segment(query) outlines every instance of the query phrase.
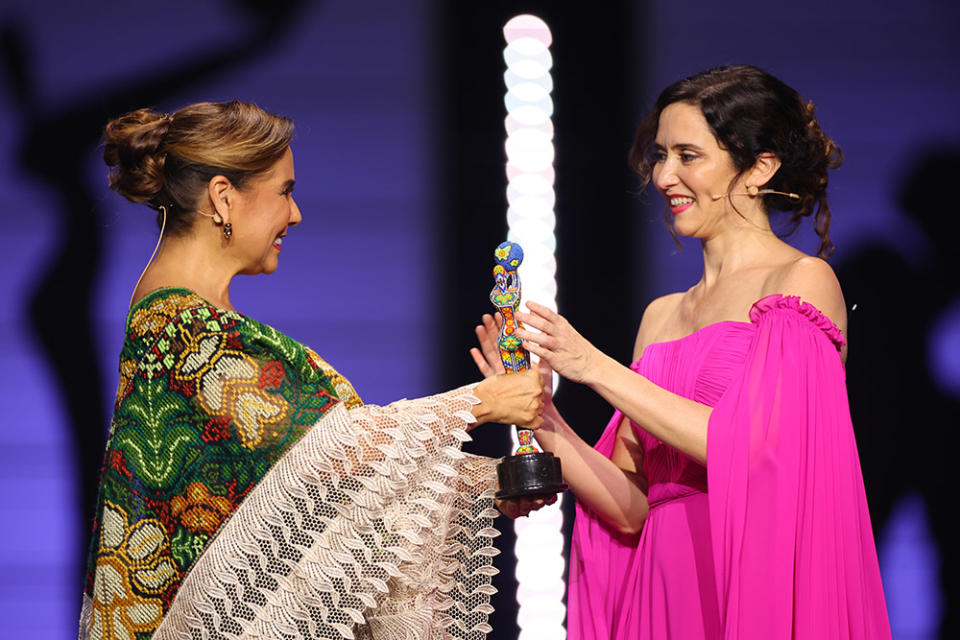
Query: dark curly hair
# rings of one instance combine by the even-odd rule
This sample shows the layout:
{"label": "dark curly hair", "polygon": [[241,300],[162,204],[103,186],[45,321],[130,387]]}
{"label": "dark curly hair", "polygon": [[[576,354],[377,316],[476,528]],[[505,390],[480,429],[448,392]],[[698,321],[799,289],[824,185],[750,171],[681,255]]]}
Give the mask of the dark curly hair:
{"label": "dark curly hair", "polygon": [[135,110],[110,121],[105,127],[103,157],[109,168],[109,187],[131,201],[146,203],[154,209],[167,208],[167,231],[174,236],[188,229],[196,218],[193,214],[199,206],[210,179],[222,174],[239,190],[252,178],[265,172],[283,155],[291,142],[294,126],[290,119],[270,114],[258,106],[234,100],[230,102],[204,102],[186,106],[169,115],[147,108]]}
{"label": "dark curly hair", "polygon": [[738,178],[750,169],[762,153],[773,153],[782,162],[779,170],[764,187],[778,191],[798,194],[801,199],[795,200],[774,194],[763,195],[763,203],[768,211],[772,209],[792,213],[788,222],[789,232],[794,231],[804,217],[813,215],[813,226],[820,239],[818,257],[828,257],[835,248],[829,237],[831,215],[826,193],[829,169],[837,169],[843,162],[842,151],[822,130],[816,118],[814,103],[805,102],[796,91],[766,71],[750,65],[734,65],[717,67],[677,81],[662,92],[651,111],[642,121],[629,155],[630,163],[641,178],[641,189],[650,181],[653,165],[653,145],[662,111],[669,105],[682,102],[699,107],[719,145],[730,154]]}

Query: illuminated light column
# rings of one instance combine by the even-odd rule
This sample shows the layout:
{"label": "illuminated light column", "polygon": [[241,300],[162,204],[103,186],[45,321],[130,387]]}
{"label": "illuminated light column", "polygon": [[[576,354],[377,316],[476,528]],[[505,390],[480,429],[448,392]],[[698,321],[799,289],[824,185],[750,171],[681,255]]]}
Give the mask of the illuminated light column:
{"label": "illuminated light column", "polygon": [[[520,244],[524,252],[524,261],[518,270],[524,300],[533,300],[556,310],[555,214],[553,125],[551,118],[553,112],[550,44],[553,40],[549,28],[540,18],[530,15],[519,15],[508,21],[503,30],[507,45],[504,50],[506,95],[506,153],[508,240]],[[515,521],[518,592],[520,640],[555,640],[565,638],[564,617],[563,549],[561,497],[556,503]]]}

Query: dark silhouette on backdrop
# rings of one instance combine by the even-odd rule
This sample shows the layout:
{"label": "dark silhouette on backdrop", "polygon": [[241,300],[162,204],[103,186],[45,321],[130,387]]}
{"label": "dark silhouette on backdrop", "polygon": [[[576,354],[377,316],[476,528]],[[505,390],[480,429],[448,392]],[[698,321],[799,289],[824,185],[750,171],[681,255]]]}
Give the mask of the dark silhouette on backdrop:
{"label": "dark silhouette on backdrop", "polygon": [[931,252],[906,261],[898,251],[886,246],[873,246],[858,253],[838,270],[848,306],[856,305],[849,322],[850,349],[847,364],[848,390],[871,514],[876,534],[883,530],[898,500],[913,492],[923,497],[941,558],[941,586],[944,597],[941,633],[942,638],[960,638],[960,572],[955,526],[960,517],[960,510],[953,481],[960,423],[960,399],[943,393],[933,377],[929,358],[931,331],[946,308],[960,296],[960,254],[955,243],[960,231],[960,220],[943,194],[960,174],[960,150],[925,150],[908,172],[898,195],[900,207],[925,234]]}
{"label": "dark silhouette on backdrop", "polygon": [[[54,105],[41,103],[34,78],[34,57],[23,26],[10,22],[0,28],[0,40],[10,97],[17,110],[22,134],[17,155],[23,171],[46,185],[58,198],[57,218],[58,242],[33,286],[27,309],[28,324],[49,364],[65,407],[77,465],[77,503],[81,506],[82,532],[90,529],[109,414],[102,405],[104,379],[92,313],[94,294],[99,278],[104,240],[104,224],[100,204],[106,183],[104,167],[102,187],[86,182],[86,164],[109,118],[200,86],[216,74],[263,56],[281,41],[297,14],[303,0],[232,0],[224,14],[251,26],[223,44],[203,45],[185,53],[183,58],[128,77],[112,79],[107,87],[92,87],[88,94],[72,102]],[[77,548],[78,559],[85,557],[86,535]]]}

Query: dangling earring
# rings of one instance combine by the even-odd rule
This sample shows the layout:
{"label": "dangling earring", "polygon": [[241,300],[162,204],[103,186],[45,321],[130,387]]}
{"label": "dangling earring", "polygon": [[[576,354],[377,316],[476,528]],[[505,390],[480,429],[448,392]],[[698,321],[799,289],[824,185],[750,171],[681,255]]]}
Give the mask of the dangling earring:
{"label": "dangling earring", "polygon": [[[215,224],[219,224],[223,223],[223,219],[219,212],[215,211],[211,214],[197,209],[196,212],[204,216],[212,218]],[[223,234],[225,238],[230,239],[233,233],[231,223],[228,222],[223,225]]]}

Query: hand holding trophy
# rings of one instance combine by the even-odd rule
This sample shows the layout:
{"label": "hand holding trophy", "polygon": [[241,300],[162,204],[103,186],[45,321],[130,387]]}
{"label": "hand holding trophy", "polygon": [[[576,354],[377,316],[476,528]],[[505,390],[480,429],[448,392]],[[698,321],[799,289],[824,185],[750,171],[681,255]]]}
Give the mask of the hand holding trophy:
{"label": "hand holding trophy", "polygon": [[[566,490],[567,486],[563,483],[560,460],[551,453],[540,451],[534,442],[532,430],[517,428],[517,437],[519,445],[513,455],[505,457],[498,466],[499,491],[495,494],[498,499],[544,496]],[[503,319],[498,338],[498,349],[506,373],[522,371],[530,368],[530,356],[516,335],[516,329],[520,326],[516,314],[521,298],[520,282],[517,270],[523,260],[523,251],[517,243],[503,242],[495,250],[496,265],[493,270],[495,285],[490,294],[490,300],[498,309]]]}

